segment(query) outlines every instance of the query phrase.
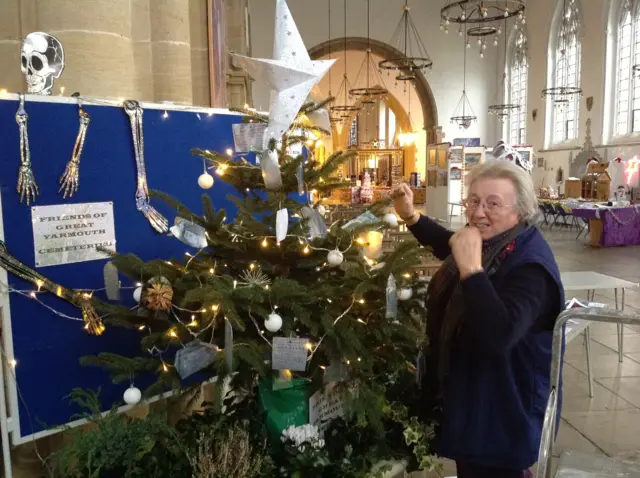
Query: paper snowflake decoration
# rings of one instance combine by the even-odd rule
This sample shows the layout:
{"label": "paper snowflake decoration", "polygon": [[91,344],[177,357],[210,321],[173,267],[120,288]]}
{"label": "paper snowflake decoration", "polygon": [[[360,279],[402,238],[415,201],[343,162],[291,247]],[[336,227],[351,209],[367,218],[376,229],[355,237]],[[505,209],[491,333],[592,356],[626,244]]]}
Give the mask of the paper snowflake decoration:
{"label": "paper snowflake decoration", "polygon": [[244,287],[249,287],[256,286],[264,288],[272,283],[270,279],[266,274],[264,274],[260,268],[253,268],[255,269],[250,269],[243,272],[240,277],[242,280],[238,284],[239,286]]}

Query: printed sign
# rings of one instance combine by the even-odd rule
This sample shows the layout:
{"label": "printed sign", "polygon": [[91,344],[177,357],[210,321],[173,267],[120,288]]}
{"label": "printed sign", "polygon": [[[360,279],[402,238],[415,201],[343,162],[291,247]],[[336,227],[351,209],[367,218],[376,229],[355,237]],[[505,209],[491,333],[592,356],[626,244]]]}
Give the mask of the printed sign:
{"label": "printed sign", "polygon": [[324,432],[332,419],[343,416],[344,412],[344,401],[342,395],[337,387],[335,383],[331,383],[314,393],[309,400],[309,423],[318,427],[320,432]]}
{"label": "printed sign", "polygon": [[239,153],[255,151],[262,149],[264,133],[268,125],[260,123],[242,123],[232,125],[235,147],[235,151]]}
{"label": "printed sign", "polygon": [[115,252],[116,243],[114,221],[113,206],[112,202],[96,203],[70,204],[32,207],[32,218],[34,241],[35,265],[41,267],[105,259],[107,255],[97,249],[102,248]]}
{"label": "printed sign", "polygon": [[455,138],[453,141],[453,145],[456,146],[477,147],[481,146],[481,142],[480,138]]}
{"label": "printed sign", "polygon": [[272,345],[272,369],[277,370],[305,371],[307,363],[307,349],[308,339],[304,338],[296,338],[274,337]]}

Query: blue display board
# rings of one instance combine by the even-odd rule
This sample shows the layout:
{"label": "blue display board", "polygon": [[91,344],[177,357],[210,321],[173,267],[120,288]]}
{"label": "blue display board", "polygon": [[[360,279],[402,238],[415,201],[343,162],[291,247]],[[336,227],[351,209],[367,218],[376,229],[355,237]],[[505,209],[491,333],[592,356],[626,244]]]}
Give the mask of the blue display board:
{"label": "blue display board", "polygon": [[[38,206],[74,203],[113,202],[117,252],[136,254],[144,259],[182,257],[189,248],[174,238],[157,234],[135,206],[136,172],[129,118],[121,107],[84,105],[91,118],[81,161],[79,190],[73,198],[64,200],[58,193],[58,180],[71,156],[78,130],[78,105],[49,101],[30,101],[27,95],[26,108],[29,115],[29,136],[33,170],[41,192],[34,205]],[[83,367],[78,363],[81,356],[112,352],[128,356],[140,355],[139,333],[110,327],[99,337],[89,335],[83,330],[82,323],[58,317],[35,301],[17,294],[10,294],[11,337],[4,338],[11,341],[16,362],[17,389],[10,393],[10,415],[18,420],[19,427],[13,431],[13,443],[19,443],[29,436],[69,422],[78,409],[70,405],[66,396],[75,388],[100,389],[105,410],[120,401],[127,384],[112,384],[107,373],[95,367]],[[202,159],[191,154],[192,147],[220,151],[233,147],[232,124],[241,122],[241,117],[233,114],[213,114],[155,109],[144,109],[144,130],[146,165],[149,187],[171,194],[196,212],[201,211],[201,195],[206,192],[197,186],[197,178],[203,171]],[[0,177],[4,239],[10,253],[34,268],[34,253],[31,208],[20,203],[16,190],[17,173],[20,164],[19,137],[15,116],[17,100],[0,100]],[[36,269],[66,287],[78,289],[99,289],[104,287],[103,270],[106,260],[87,262]],[[217,208],[226,208],[228,218],[236,214],[234,206],[226,198],[234,189],[219,180],[208,192]],[[43,302],[68,315],[79,317],[79,310],[50,294],[42,294]],[[175,213],[158,200],[151,203],[173,223]],[[9,284],[16,289],[32,289],[33,285],[9,275]],[[130,298],[132,290],[122,293]]]}

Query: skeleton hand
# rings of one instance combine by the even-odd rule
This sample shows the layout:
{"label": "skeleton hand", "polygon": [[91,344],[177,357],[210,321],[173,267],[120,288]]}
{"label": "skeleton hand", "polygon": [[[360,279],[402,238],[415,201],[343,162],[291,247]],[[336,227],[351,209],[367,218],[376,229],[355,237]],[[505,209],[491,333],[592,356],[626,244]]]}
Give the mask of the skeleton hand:
{"label": "skeleton hand", "polygon": [[26,197],[26,204],[29,205],[31,201],[35,201],[36,196],[40,193],[30,165],[22,165],[19,169],[17,188],[17,191],[20,195],[21,204]]}
{"label": "skeleton hand", "polygon": [[168,220],[154,208],[149,203],[148,197],[144,194],[136,194],[136,207],[147,219],[155,230],[160,233],[166,233],[168,230]]}
{"label": "skeleton hand", "polygon": [[64,191],[63,196],[65,200],[67,196],[71,197],[78,191],[79,181],[79,163],[72,159],[67,164],[65,170],[61,176],[59,181],[60,183],[59,193]]}

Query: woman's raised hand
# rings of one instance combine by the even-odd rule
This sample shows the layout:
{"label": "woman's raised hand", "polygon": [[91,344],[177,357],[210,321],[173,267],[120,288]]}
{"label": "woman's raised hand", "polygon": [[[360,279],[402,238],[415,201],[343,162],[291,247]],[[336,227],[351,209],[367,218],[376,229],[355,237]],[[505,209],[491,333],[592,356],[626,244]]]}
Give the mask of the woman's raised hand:
{"label": "woman's raised hand", "polygon": [[405,182],[394,187],[391,193],[395,210],[399,217],[404,220],[412,219],[415,215],[415,210],[413,204],[413,193],[410,187]]}

